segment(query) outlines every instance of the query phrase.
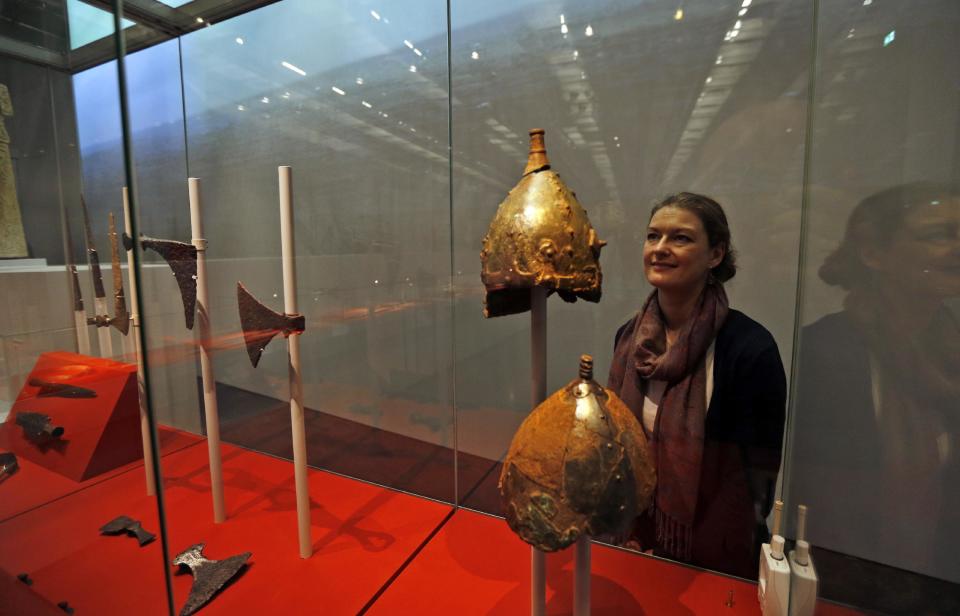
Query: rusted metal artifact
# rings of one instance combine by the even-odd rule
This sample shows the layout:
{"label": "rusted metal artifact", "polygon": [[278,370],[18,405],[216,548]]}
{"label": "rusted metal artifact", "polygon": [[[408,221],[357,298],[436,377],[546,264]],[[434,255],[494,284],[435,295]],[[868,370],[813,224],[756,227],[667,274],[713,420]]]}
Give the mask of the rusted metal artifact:
{"label": "rusted metal artifact", "polygon": [[18,471],[19,467],[18,461],[15,454],[11,452],[0,453],[0,481],[4,480]]}
{"label": "rusted metal artifact", "polygon": [[622,536],[636,516],[650,505],[656,482],[655,471],[642,428],[630,410],[614,393],[595,382],[592,376],[592,358],[585,354],[581,359],[579,376],[535,408],[516,432],[503,466],[499,484],[506,519],[512,530],[528,543],[543,551],[555,551],[568,547],[582,535],[605,535]]}
{"label": "rusted metal artifact", "polygon": [[600,301],[602,276],[599,262],[600,250],[607,243],[600,240],[575,195],[552,169],[546,155],[543,129],[531,129],[528,162],[522,178],[500,205],[484,239],[481,254],[481,278],[486,288],[484,316],[493,317],[530,311],[530,288],[541,286],[558,293],[565,301],[574,302],[578,297],[593,302]]}
{"label": "rusted metal artifact", "polygon": [[250,293],[241,282],[237,282],[238,305],[241,324],[248,355],[254,367],[258,365],[259,360],[264,349],[277,334],[281,334],[285,337],[305,331],[305,317],[301,314],[288,314],[278,313],[265,306]]}
{"label": "rusted metal artifact", "polygon": [[187,567],[193,575],[194,579],[188,599],[180,612],[180,616],[188,616],[194,613],[212,599],[214,595],[233,579],[246,564],[252,553],[247,552],[219,561],[206,559],[202,553],[204,546],[203,542],[192,546],[175,557],[172,564],[182,569]]}
{"label": "rusted metal artifact", "polygon": [[[192,329],[195,317],[197,292],[197,248],[193,244],[170,240],[151,238],[141,234],[140,241],[142,249],[151,249],[160,254],[171,268],[179,288],[184,309],[185,322],[187,329]],[[123,241],[127,250],[132,249],[133,245],[132,239],[124,233]]]}
{"label": "rusted metal artifact", "polygon": [[128,335],[130,318],[126,305],[122,273],[120,262],[120,251],[118,237],[116,231],[114,215],[110,211],[108,219],[108,233],[111,245],[112,270],[114,294],[114,316],[110,320],[110,324],[117,328],[123,335]]}
{"label": "rusted metal artifact", "polygon": [[60,426],[53,426],[51,417],[40,413],[32,412],[18,412],[15,420],[17,425],[21,426],[25,435],[28,438],[36,442],[44,442],[60,438],[64,433],[64,428]]}
{"label": "rusted metal artifact", "polygon": [[100,533],[106,535],[113,535],[126,534],[136,538],[141,547],[149,543],[155,539],[155,534],[146,531],[142,526],[141,522],[124,515],[121,515],[103,525],[100,529]]}
{"label": "rusted metal artifact", "polygon": [[42,398],[49,397],[76,398],[94,398],[98,396],[95,390],[59,382],[50,382],[35,378],[30,378],[28,384],[32,387],[36,387],[40,390],[36,396]]}

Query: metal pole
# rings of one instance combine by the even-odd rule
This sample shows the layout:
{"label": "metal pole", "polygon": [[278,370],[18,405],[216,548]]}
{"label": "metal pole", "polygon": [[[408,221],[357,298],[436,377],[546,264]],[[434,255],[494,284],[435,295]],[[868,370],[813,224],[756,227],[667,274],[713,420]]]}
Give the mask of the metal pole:
{"label": "metal pole", "polygon": [[[547,354],[546,321],[547,289],[535,286],[531,291],[531,345],[532,389],[531,410],[546,399],[546,360]],[[546,616],[546,554],[531,546],[531,616]]]}

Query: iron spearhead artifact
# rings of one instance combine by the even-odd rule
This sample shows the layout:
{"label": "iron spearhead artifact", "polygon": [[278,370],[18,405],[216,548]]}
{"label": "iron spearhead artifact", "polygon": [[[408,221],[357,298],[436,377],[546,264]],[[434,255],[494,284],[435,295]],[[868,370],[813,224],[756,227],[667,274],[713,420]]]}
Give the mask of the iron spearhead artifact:
{"label": "iron spearhead artifact", "polygon": [[301,314],[285,314],[275,312],[260,302],[238,281],[237,285],[238,305],[241,324],[248,355],[254,367],[258,365],[259,360],[264,349],[277,334],[281,334],[285,337],[305,331],[305,317]]}
{"label": "iron spearhead artifact", "polygon": [[233,579],[246,564],[253,552],[245,552],[220,561],[206,559],[202,553],[204,546],[203,542],[192,546],[175,557],[171,564],[182,569],[187,567],[195,578],[188,598],[178,616],[188,616],[194,613],[212,599],[214,595]]}
{"label": "iron spearhead artifact", "polygon": [[89,264],[93,282],[95,297],[100,298],[105,298],[106,296],[103,284],[98,254],[96,249],[90,224],[88,210],[82,193],[80,197],[84,224],[86,244]]}
{"label": "iron spearhead artifact", "polygon": [[31,377],[28,382],[30,386],[40,388],[37,397],[89,398],[94,398],[98,395],[94,390],[64,383],[50,382]]}
{"label": "iron spearhead artifact", "polygon": [[126,307],[123,279],[120,263],[120,254],[118,238],[116,231],[114,215],[110,211],[108,219],[108,232],[111,244],[111,252],[114,295],[114,317],[110,319],[110,324],[117,328],[123,335],[127,335],[129,328],[130,317]]}
{"label": "iron spearhead artifact", "polygon": [[522,178],[500,205],[484,239],[481,254],[481,278],[486,289],[484,317],[494,317],[530,311],[530,288],[540,286],[556,292],[567,302],[575,302],[578,297],[593,302],[600,301],[602,277],[599,261],[601,248],[607,243],[600,240],[575,195],[552,169],[546,154],[543,129],[531,129],[529,159]]}
{"label": "iron spearhead artifact", "polygon": [[136,538],[141,547],[154,540],[156,535],[147,531],[142,527],[141,522],[124,515],[121,515],[103,525],[100,529],[100,533],[106,535],[117,535],[123,533]]}
{"label": "iron spearhead artifact", "polygon": [[16,424],[21,426],[25,435],[31,440],[41,442],[58,439],[64,434],[64,428],[60,426],[53,426],[51,422],[51,417],[40,413],[30,412],[18,412],[16,416]]}
{"label": "iron spearhead artifact", "polygon": [[[153,250],[162,256],[171,269],[179,287],[184,308],[185,321],[187,329],[192,329],[196,310],[197,284],[197,248],[192,244],[171,240],[157,239],[140,235],[141,248]],[[124,233],[123,238],[124,245],[127,250],[131,250],[133,246],[132,239]]]}
{"label": "iron spearhead artifact", "polygon": [[526,542],[543,551],[556,551],[568,547],[582,535],[623,535],[638,514],[650,506],[656,482],[655,471],[642,427],[629,409],[614,393],[595,382],[592,377],[592,357],[585,355],[581,357],[580,376],[553,394],[531,412],[515,434],[502,469],[499,484],[506,519],[511,529]]}
{"label": "iron spearhead artifact", "polygon": [[15,454],[11,452],[7,452],[3,453],[0,453],[0,480],[4,480],[8,477],[16,473],[19,468],[18,461]]}
{"label": "iron spearhead artifact", "polygon": [[84,312],[84,306],[80,287],[78,271],[75,265],[71,264],[69,267],[69,271],[72,278],[73,288],[74,312]]}

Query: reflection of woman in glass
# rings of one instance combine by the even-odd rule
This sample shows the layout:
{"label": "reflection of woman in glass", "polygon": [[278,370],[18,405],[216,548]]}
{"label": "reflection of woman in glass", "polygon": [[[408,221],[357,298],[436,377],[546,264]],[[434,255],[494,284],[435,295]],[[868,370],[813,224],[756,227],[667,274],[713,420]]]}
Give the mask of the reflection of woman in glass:
{"label": "reflection of woman in glass", "polygon": [[960,194],[954,186],[926,182],[898,186],[867,197],[852,212],[843,242],[819,269],[822,280],[847,290],[843,311],[828,315],[803,330],[800,343],[796,421],[791,468],[791,495],[811,505],[810,538],[831,549],[960,582],[960,533],[957,435],[960,416],[960,325],[944,300],[960,297]]}
{"label": "reflection of woman in glass", "polygon": [[786,382],[778,348],[769,331],[742,313],[729,308],[723,284],[737,272],[727,221],[721,206],[710,198],[687,192],[668,197],[652,209],[643,251],[643,267],[647,279],[655,288],[640,311],[617,332],[609,385],[642,421],[656,462],[658,483],[654,506],[637,520],[634,536],[642,549],[746,577],[756,577],[760,543],[768,537],[764,519],[770,510],[779,465],[785,416]]}

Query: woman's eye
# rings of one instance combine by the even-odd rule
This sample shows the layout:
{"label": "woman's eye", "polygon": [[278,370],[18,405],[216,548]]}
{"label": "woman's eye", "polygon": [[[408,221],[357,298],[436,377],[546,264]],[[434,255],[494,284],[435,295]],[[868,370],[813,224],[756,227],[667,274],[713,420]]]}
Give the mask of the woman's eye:
{"label": "woman's eye", "polygon": [[680,242],[685,243],[692,241],[690,240],[692,239],[688,236],[684,235],[677,235],[675,239]]}
{"label": "woman's eye", "polygon": [[658,234],[657,234],[653,232],[648,232],[646,236],[646,240],[649,242],[656,241],[658,238]]}

